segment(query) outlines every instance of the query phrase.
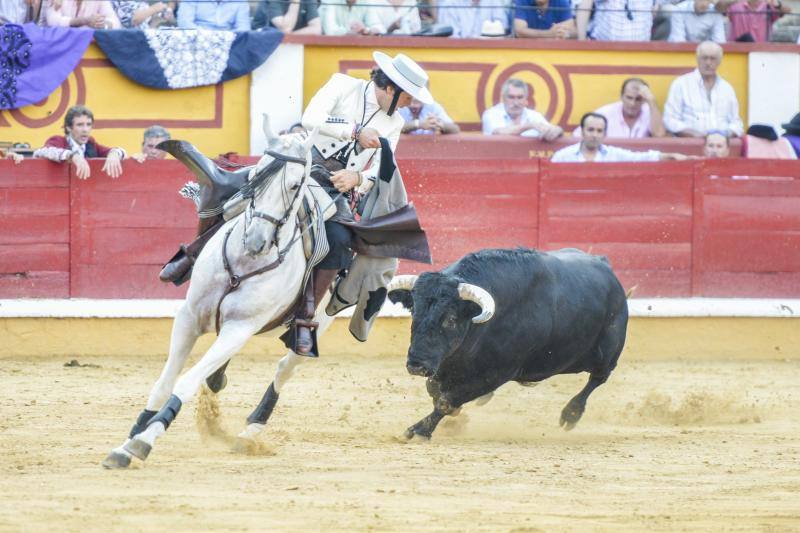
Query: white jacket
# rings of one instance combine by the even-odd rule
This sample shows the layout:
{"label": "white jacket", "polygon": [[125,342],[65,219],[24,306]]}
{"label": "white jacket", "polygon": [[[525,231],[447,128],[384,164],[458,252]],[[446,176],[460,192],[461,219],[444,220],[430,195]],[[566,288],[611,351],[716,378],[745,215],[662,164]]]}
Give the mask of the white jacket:
{"label": "white jacket", "polygon": [[[324,157],[328,158],[353,141],[351,137],[356,124],[365,122],[364,127],[372,128],[389,141],[393,150],[396,148],[404,121],[400,114],[396,112],[391,117],[379,108],[375,95],[374,83],[337,73],[316,93],[309,103],[302,117],[302,125],[309,130],[319,127],[315,146]],[[361,171],[367,185],[367,180],[374,184],[378,171],[380,159],[380,149],[361,150],[360,146],[352,151],[347,161],[346,170]]]}

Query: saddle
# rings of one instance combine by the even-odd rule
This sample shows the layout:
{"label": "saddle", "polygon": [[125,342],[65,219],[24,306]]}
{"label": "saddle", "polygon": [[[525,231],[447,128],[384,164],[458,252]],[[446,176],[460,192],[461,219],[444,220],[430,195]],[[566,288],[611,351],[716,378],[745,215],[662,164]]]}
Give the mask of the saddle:
{"label": "saddle", "polygon": [[199,187],[195,201],[199,218],[209,218],[222,214],[225,202],[237,193],[248,180],[254,165],[233,171],[228,171],[220,168],[211,161],[208,157],[201,153],[189,142],[178,140],[169,140],[159,143],[157,148],[169,153],[176,159],[180,161],[194,174],[198,181]]}

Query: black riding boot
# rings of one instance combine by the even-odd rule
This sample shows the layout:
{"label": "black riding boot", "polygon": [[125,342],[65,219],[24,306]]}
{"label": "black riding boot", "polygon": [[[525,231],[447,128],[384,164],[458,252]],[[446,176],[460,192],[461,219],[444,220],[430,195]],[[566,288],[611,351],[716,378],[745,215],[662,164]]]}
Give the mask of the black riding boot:
{"label": "black riding boot", "polygon": [[296,333],[294,351],[299,355],[314,357],[318,356],[315,349],[315,335],[313,331],[319,324],[313,320],[317,304],[323,300],[325,293],[330,287],[338,272],[334,269],[322,269],[316,268],[306,286],[302,300],[295,318]]}
{"label": "black riding boot", "polygon": [[159,277],[162,282],[172,282],[176,285],[180,285],[188,279],[188,275],[196,260],[205,245],[224,223],[222,216],[218,216],[200,219],[198,227],[198,235],[193,242],[188,245],[181,245],[180,250],[161,270]]}

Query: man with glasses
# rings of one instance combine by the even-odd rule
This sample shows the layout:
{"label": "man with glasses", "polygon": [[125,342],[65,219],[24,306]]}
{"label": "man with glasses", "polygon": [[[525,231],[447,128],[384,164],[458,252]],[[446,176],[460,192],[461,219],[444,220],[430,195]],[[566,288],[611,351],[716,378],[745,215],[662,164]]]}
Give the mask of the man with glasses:
{"label": "man with glasses", "polygon": [[[662,137],[666,135],[661,113],[654,95],[645,81],[639,78],[628,78],[622,84],[620,100],[600,107],[594,112],[606,117],[608,125],[606,133],[607,137],[624,138]],[[574,136],[581,137],[580,127],[573,132]]]}

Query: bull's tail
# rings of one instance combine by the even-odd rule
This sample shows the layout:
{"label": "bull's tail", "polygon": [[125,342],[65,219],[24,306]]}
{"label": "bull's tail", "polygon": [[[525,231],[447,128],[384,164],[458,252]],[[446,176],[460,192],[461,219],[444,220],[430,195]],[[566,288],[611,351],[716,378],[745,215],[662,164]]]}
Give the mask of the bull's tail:
{"label": "bull's tail", "polygon": [[630,288],[626,293],[626,299],[630,299],[638,287],[638,284]]}

